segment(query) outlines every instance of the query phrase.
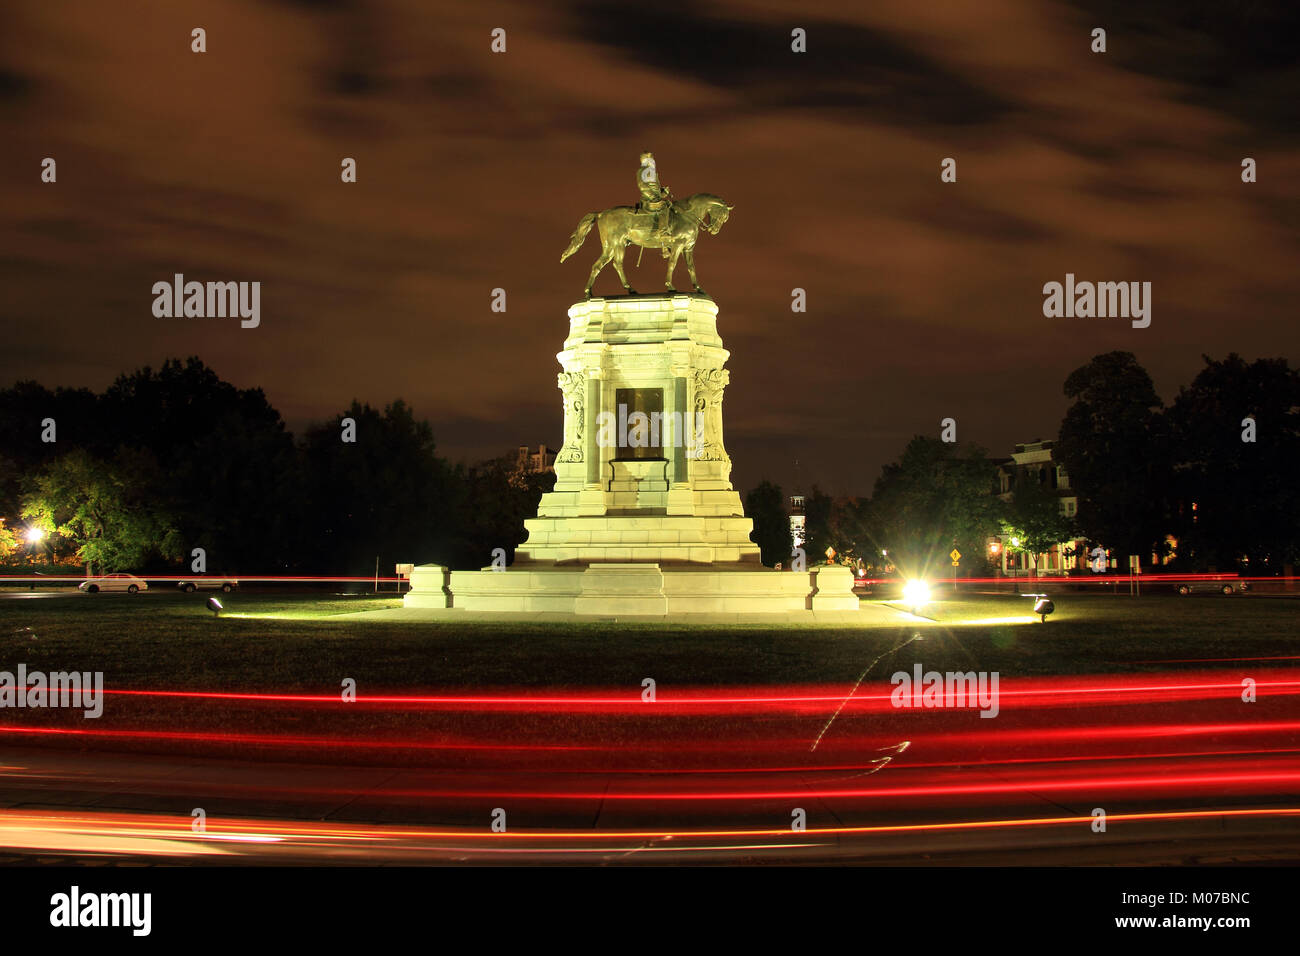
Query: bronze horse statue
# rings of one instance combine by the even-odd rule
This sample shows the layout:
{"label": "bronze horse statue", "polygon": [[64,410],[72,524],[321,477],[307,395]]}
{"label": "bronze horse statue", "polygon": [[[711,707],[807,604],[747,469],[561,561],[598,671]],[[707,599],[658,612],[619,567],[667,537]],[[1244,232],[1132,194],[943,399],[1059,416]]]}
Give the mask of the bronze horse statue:
{"label": "bronze horse statue", "polygon": [[645,248],[661,248],[669,261],[665,286],[669,292],[675,292],[672,277],[680,255],[684,252],[690,277],[696,293],[706,294],[698,283],[693,255],[700,228],[706,228],[712,235],[717,235],[733,207],[718,197],[708,193],[698,193],[670,203],[668,229],[661,236],[655,233],[655,213],[638,211],[634,206],[617,206],[584,215],[560,259],[562,263],[580,248],[594,223],[599,227],[602,251],[592,268],[584,294],[590,299],[595,279],[604,266],[612,262],[625,290],[630,294],[636,294],[626,278],[623,266],[625,246],[632,244]]}

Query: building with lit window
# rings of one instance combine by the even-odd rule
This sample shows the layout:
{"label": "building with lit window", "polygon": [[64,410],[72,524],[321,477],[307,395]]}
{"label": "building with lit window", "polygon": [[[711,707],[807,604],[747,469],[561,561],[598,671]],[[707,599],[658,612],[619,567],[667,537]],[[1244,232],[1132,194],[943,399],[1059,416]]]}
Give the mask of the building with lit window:
{"label": "building with lit window", "polygon": [[[1017,444],[1012,457],[995,459],[998,478],[998,496],[1004,501],[1011,501],[1016,488],[1033,481],[1049,490],[1058,497],[1060,513],[1071,519],[1077,514],[1078,499],[1064,466],[1053,458],[1054,441],[1036,439],[1030,442]],[[1059,542],[1044,553],[1031,557],[1028,553],[1018,550],[1018,544],[1008,536],[1000,536],[990,543],[990,551],[999,564],[1002,573],[1008,575],[1027,575],[1035,568],[1039,574],[1059,575],[1088,566],[1087,542],[1081,539]]]}
{"label": "building with lit window", "polygon": [[797,494],[790,497],[790,513],[789,518],[793,548],[802,548],[805,542],[806,520],[804,495]]}
{"label": "building with lit window", "polygon": [[527,445],[518,447],[516,463],[516,472],[522,474],[534,474],[544,472],[553,472],[556,451],[548,448],[545,444],[541,444],[535,452]]}

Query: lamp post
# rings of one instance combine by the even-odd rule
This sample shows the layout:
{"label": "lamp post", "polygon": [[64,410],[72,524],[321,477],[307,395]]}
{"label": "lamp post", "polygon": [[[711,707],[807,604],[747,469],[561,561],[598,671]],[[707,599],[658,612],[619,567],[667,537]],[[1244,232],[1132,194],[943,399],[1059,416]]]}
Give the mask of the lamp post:
{"label": "lamp post", "polygon": [[[46,534],[43,529],[36,526],[27,528],[24,537],[29,546],[34,550],[36,546],[40,544]],[[34,591],[34,582],[29,585],[29,591]],[[31,559],[29,554],[29,561]]]}

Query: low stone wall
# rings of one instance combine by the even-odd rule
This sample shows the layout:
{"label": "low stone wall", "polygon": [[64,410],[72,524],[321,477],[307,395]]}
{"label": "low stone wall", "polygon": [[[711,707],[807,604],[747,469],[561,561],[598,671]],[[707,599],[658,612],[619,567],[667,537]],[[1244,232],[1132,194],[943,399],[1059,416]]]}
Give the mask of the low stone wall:
{"label": "low stone wall", "polygon": [[403,606],[413,609],[457,609],[470,612],[563,614],[578,617],[690,617],[694,615],[771,614],[787,615],[805,612],[856,612],[859,606],[850,569],[838,566],[819,566],[805,572],[779,571],[747,565],[716,565],[705,568],[662,566],[651,563],[609,563],[584,565],[524,565],[501,570],[451,571],[437,564],[415,567]]}

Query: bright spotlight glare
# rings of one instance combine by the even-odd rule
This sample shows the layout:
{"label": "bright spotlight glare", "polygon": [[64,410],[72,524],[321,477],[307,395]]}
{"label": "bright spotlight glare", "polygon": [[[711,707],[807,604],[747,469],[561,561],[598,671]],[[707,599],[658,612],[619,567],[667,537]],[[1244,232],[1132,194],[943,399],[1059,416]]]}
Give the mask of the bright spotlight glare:
{"label": "bright spotlight glare", "polygon": [[903,591],[904,603],[914,608],[928,603],[930,596],[929,586],[924,582],[917,580],[907,582],[904,586]]}
{"label": "bright spotlight glare", "polygon": [[44,536],[44,531],[38,527],[32,527],[27,530],[25,537],[27,542],[33,544],[38,543]]}

